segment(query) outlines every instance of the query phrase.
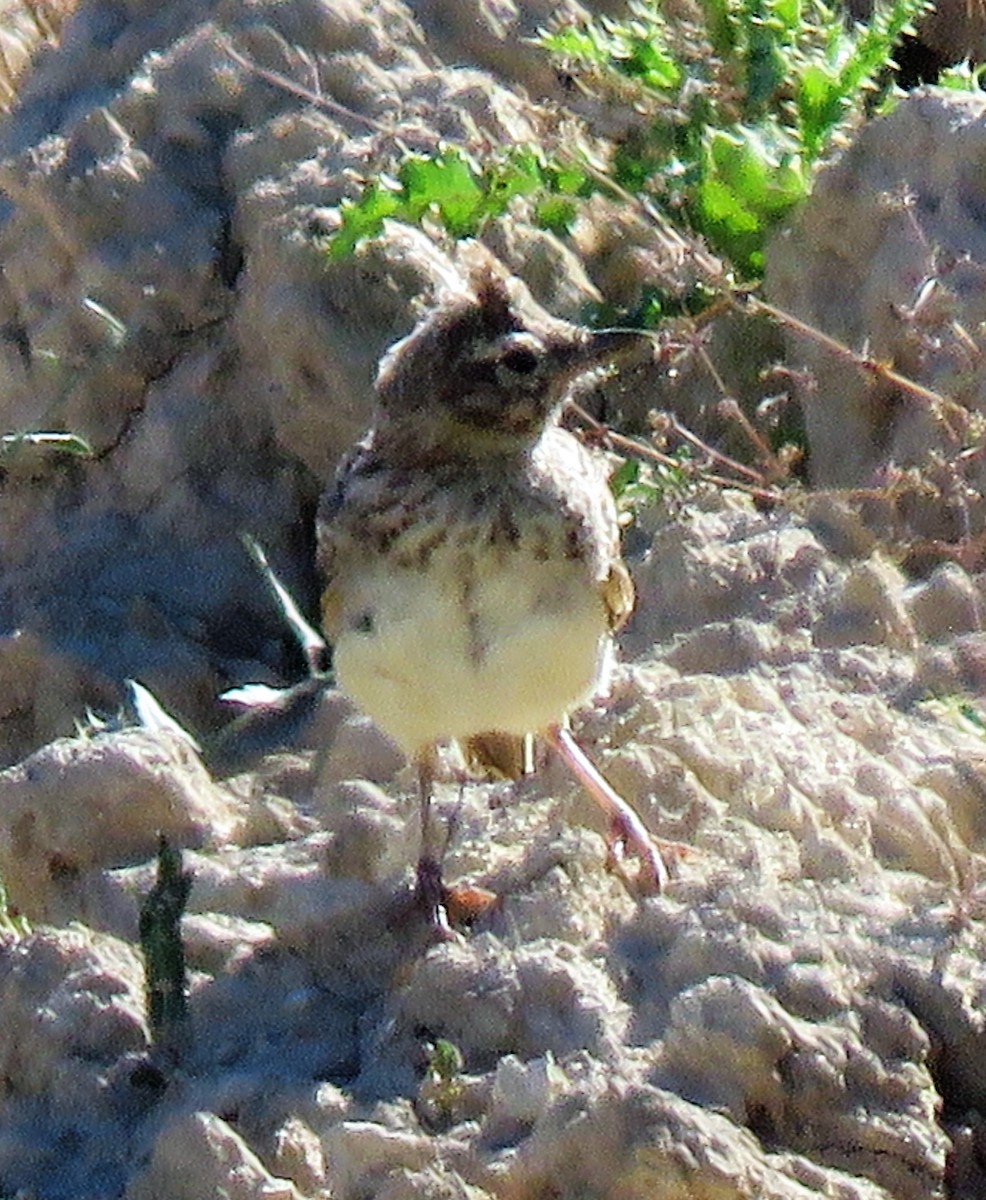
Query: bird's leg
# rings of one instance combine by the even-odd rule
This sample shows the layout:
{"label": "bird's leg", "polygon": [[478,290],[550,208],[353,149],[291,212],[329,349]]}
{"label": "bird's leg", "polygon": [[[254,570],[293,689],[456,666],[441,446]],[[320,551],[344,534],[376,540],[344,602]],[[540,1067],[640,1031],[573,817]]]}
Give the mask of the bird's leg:
{"label": "bird's leg", "polygon": [[625,848],[638,856],[641,861],[639,885],[648,894],[659,893],[667,886],[669,875],[659,845],[651,836],[638,815],[605,779],[579,746],[569,729],[561,724],[553,724],[545,730],[546,738],[593,799],[605,812],[610,824],[608,843],[610,855],[616,858],[618,850]]}
{"label": "bird's leg", "polygon": [[435,773],[434,747],[429,747],[416,757],[420,806],[421,844],[416,872],[416,898],[435,934],[443,940],[453,936],[445,908],[445,888],[442,878],[442,857],[445,850],[437,845],[431,811],[431,804]]}

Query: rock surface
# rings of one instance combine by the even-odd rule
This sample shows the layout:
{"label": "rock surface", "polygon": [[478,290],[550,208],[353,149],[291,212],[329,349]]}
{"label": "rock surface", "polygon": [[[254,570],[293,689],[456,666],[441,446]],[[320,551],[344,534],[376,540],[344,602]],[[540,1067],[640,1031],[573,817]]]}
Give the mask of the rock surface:
{"label": "rock surface", "polygon": [[[109,1195],[217,1195],[227,1171],[245,1195],[420,1196],[582,1196],[973,1197],[986,1183],[977,1164],[985,942],[979,918],[986,756],[980,734],[944,704],[919,703],[930,671],[938,691],[964,688],[966,630],[919,637],[925,593],[878,557],[839,563],[801,518],[758,515],[745,501],[715,495],[674,521],[695,607],[691,621],[655,642],[647,620],[661,620],[660,534],[639,568],[642,607],[610,699],[579,716],[576,730],[613,781],[660,834],[693,845],[666,895],[641,902],[606,866],[597,813],[553,763],[520,784],[441,785],[440,810],[456,822],[446,861],[447,876],[494,889],[500,902],[451,943],[430,946],[408,894],[418,837],[412,776],[401,768],[381,783],[331,782],[336,752],[352,763],[353,736],[342,722],[335,739],[254,780],[284,824],[257,844],[255,826],[216,815],[212,840],[184,856],[194,880],[185,940],[192,977],[190,1027],[177,1065],[147,1051],[134,938],[138,900],[153,883],[153,864],[130,865],[94,822],[101,796],[88,782],[95,757],[108,773],[122,752],[158,741],[157,770],[177,797],[187,785],[188,757],[172,754],[167,733],[101,732],[57,750],[62,789],[74,798],[73,870],[38,893],[11,873],[11,896],[32,923],[73,906],[89,925],[44,928],[8,943],[0,961],[7,1028],[0,1179],[43,1196],[88,1195],[99,1179]],[[2,774],[6,813],[44,812],[29,762]],[[464,1065],[444,1086],[430,1071],[430,1047],[440,1038],[457,1045]],[[51,814],[34,822],[35,859],[62,846]],[[52,1149],[71,1131],[88,1149],[69,1161]],[[200,797],[240,788],[210,783],[201,767]],[[57,1087],[66,1107],[41,1106],[38,1094]],[[720,589],[736,599],[728,617],[714,607]],[[158,819],[146,804],[148,840]],[[197,1184],[186,1175],[193,1146]]]}
{"label": "rock surface", "polygon": [[926,90],[914,93],[885,119],[868,123],[848,150],[820,173],[811,199],[794,222],[775,238],[768,257],[767,288],[773,301],[873,363],[886,365],[929,390],[911,391],[813,340],[792,333],[788,340],[791,365],[806,365],[819,385],[805,396],[804,416],[810,447],[810,473],[816,487],[896,488],[902,501],[874,498],[870,518],[884,537],[938,539],[953,543],[981,529],[985,515],[979,494],[984,481],[982,455],[969,447],[978,444],[984,392],[983,291],[980,285],[986,259],[986,222],[983,218],[981,178],[986,160],[986,99],[982,94]]}
{"label": "rock surface", "polygon": [[[314,610],[312,509],[332,462],[366,423],[374,362],[455,270],[449,245],[395,225],[348,261],[328,261],[323,236],[363,175],[394,163],[398,139],[413,149],[562,137],[561,84],[522,37],[549,15],[542,5],[292,1],[115,5],[86,0],[23,81],[19,108],[1,124],[0,385],[5,429],[68,426],[94,442],[96,460],[70,462],[26,447],[4,459],[0,552],[0,740],[0,873],[17,916],[0,934],[0,1191],[51,1200],[188,1196],[584,1200],[973,1200],[986,1192],[983,891],[986,761],[978,699],[986,689],[982,575],[957,562],[910,583],[871,516],[834,493],[765,514],[739,494],[710,493],[643,511],[630,535],[639,600],[610,697],[574,717],[580,740],[658,835],[691,844],[666,894],[642,900],[606,862],[598,812],[552,761],[518,784],[458,784],[450,762],[437,803],[450,828],[446,877],[493,889],[499,901],[449,943],[432,945],[409,896],[419,839],[413,774],[374,728],[305,669],[239,533],[254,533],[308,612]],[[887,295],[905,305],[930,265],[904,210],[877,222],[873,206],[901,178],[891,152],[905,141],[937,241],[974,253],[978,173],[959,167],[978,134],[978,100],[919,96],[864,132],[771,261],[808,316],[840,318],[839,336],[895,354]],[[613,209],[590,202],[573,247],[504,218],[486,236],[550,309],[573,318],[587,299],[633,295],[628,266],[670,254],[658,231],[613,238]],[[881,425],[853,378],[818,360],[819,401],[808,417],[814,471],[854,487],[944,434],[926,410],[900,404]],[[194,881],[183,931],[190,976],[189,1023],[168,1049],[149,1044],[136,930],[159,832],[182,848]],[[263,730],[245,720],[200,754],[171,730],[85,721],[85,705],[113,710],[135,676],[199,734],[218,723],[217,692],[243,683],[294,684]],[[909,364],[973,411],[979,394],[933,339]],[[935,276],[968,333],[978,336],[974,254]],[[859,212],[871,234],[832,267],[835,194],[844,234]],[[314,106],[240,61],[240,54],[346,107]],[[938,192],[914,132],[923,130],[964,208]],[[455,1043],[462,1067],[439,1070],[440,1042]]]}

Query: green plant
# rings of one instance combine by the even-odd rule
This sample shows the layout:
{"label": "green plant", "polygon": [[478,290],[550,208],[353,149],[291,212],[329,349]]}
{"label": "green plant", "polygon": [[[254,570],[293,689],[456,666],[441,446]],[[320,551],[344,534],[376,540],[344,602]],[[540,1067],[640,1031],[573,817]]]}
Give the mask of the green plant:
{"label": "green plant", "polygon": [[542,32],[538,40],[572,73],[584,73],[587,87],[653,112],[645,131],[626,140],[614,160],[614,179],[634,193],[645,192],[668,212],[676,212],[743,276],[756,279],[762,271],[766,235],[810,190],[815,167],[863,111],[896,42],[927,0],[896,0],[876,9],[868,25],[848,26],[841,8],[813,0],[699,0],[700,22],[693,28],[672,27],[662,14],[660,0],[638,0],[629,20],[593,19],[581,26]]}
{"label": "green plant", "polygon": [[17,939],[28,935],[31,931],[30,923],[27,918],[22,915],[10,904],[5,886],[0,879],[0,936],[7,935]]}
{"label": "green plant", "polygon": [[370,177],[360,195],[341,204],[339,228],[328,241],[330,258],[346,257],[362,239],[376,235],[387,218],[418,224],[429,219],[457,239],[478,233],[485,221],[504,212],[514,196],[530,197],[535,222],[557,233],[567,233],[578,210],[578,200],[599,189],[642,196],[704,238],[739,278],[757,279],[763,270],[763,246],[770,231],[809,193],[817,165],[863,115],[898,39],[929,0],[892,0],[876,9],[868,24],[848,25],[841,8],[818,0],[697,0],[701,20],[692,24],[665,20],[659,0],[637,0],[628,19],[599,18],[540,32],[536,40],[582,88],[603,102],[640,111],[647,120],[617,148],[608,175],[577,148],[513,147],[478,161],[459,147],[445,144],[435,156],[407,155],[392,176]]}
{"label": "green plant", "polygon": [[362,239],[378,234],[386,218],[417,224],[430,217],[456,239],[477,233],[486,219],[504,212],[515,195],[535,196],[535,218],[543,227],[565,233],[576,213],[574,197],[586,195],[595,187],[588,173],[576,165],[552,163],[536,147],[518,147],[490,155],[482,164],[460,148],[446,144],[436,156],[408,155],[402,162],[395,178],[380,176],[369,180],[358,199],[344,200],[340,208],[340,226],[329,242],[330,258],[345,258]]}
{"label": "green plant", "polygon": [[623,526],[631,524],[640,510],[659,502],[670,503],[682,501],[700,485],[701,480],[694,468],[693,455],[689,447],[682,446],[664,462],[647,461],[631,456],[623,459],[610,476],[609,482]]}
{"label": "green plant", "polygon": [[983,709],[964,697],[957,695],[947,695],[922,701],[920,707],[926,713],[966,733],[970,733],[977,737],[986,739],[986,713]]}
{"label": "green plant", "polygon": [[937,86],[956,91],[967,91],[977,95],[981,95],[983,88],[984,75],[986,75],[986,64],[982,63],[974,66],[967,60],[941,72]]}
{"label": "green plant", "polygon": [[159,838],[157,880],[141,904],[139,915],[139,937],[145,961],[145,987],[148,1024],[155,1044],[175,1049],[187,1019],[187,975],[181,929],[181,919],[192,887],[192,874],[182,869],[182,851],[171,846],[162,834]]}
{"label": "green plant", "polygon": [[452,1122],[463,1095],[462,1073],[464,1065],[463,1053],[455,1044],[445,1039],[438,1039],[433,1043],[426,1044],[427,1061],[426,1072],[419,1091],[418,1101],[430,1124],[441,1127]]}

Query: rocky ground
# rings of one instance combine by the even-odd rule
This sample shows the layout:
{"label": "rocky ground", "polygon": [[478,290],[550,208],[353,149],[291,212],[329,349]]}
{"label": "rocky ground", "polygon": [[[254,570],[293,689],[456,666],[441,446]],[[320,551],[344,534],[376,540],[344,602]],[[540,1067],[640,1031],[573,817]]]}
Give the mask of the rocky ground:
{"label": "rocky ground", "polygon": [[[334,462],[368,421],[374,364],[454,272],[454,246],[396,225],[343,262],[328,261],[323,240],[362,174],[388,166],[402,148],[612,137],[629,117],[572,96],[525,36],[568,4],[226,2],[117,5],[85,0],[21,83],[19,104],[0,124],[0,405],[4,430],[72,429],[93,443],[92,461],[25,447],[4,457],[0,529],[0,873],[16,913],[0,953],[0,1194],[48,1199],[309,1196],[343,1199],[969,1200],[986,1194],[982,885],[986,784],[980,464],[983,101],[920,93],[868,128],[821,179],[815,200],[770,251],[770,298],[948,395],[973,416],[961,441],[945,410],[790,338],[787,365],[812,367],[806,411],[812,485],[766,511],[742,494],[709,489],[641,512],[626,541],[640,598],[611,695],[574,719],[580,740],[658,835],[692,845],[665,895],[641,899],[607,864],[595,809],[552,761],[518,785],[441,781],[438,806],[451,829],[445,873],[500,897],[452,942],[430,945],[409,896],[419,831],[412,774],[386,740],[326,684],[312,679],[240,533],[254,534],[306,610],[314,612],[313,508]],[[600,297],[628,304],[653,275],[686,277],[695,263],[669,234],[597,199],[565,244],[511,212],[483,236],[551,311],[573,319]],[[169,1046],[150,1048],[137,924],[163,832],[194,876],[184,931],[191,983],[189,1020]],[[708,373],[663,365],[607,384],[591,401],[627,419],[669,405],[700,422],[720,401]],[[279,720],[233,728],[219,693],[251,682],[298,689]],[[126,677],[145,685],[199,740],[148,724],[75,724],[121,708]],[[758,342],[732,324],[710,342],[723,378],[748,382]],[[345,107],[308,104],[269,72]],[[444,1074],[436,1048],[444,1039],[462,1055]]]}

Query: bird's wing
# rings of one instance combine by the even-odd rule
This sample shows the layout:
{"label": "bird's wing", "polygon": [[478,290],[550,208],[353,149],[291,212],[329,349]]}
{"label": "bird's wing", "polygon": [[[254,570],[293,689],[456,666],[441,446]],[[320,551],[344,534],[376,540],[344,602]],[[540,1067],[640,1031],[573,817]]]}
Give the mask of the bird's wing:
{"label": "bird's wing", "polygon": [[332,642],[339,633],[343,610],[343,591],[349,562],[361,555],[365,531],[355,528],[351,514],[359,507],[359,495],[365,473],[373,471],[372,430],[341,459],[333,480],[321,497],[316,518],[317,562],[324,584],[321,603],[323,629]]}
{"label": "bird's wing", "polygon": [[525,737],[496,731],[486,731],[465,739],[461,746],[470,770],[477,775],[486,774],[496,778],[517,780],[525,774],[527,759]]}
{"label": "bird's wing", "polygon": [[633,611],[635,600],[635,588],[628,569],[622,558],[617,557],[611,563],[608,573],[601,584],[601,592],[610,628],[613,633],[618,632],[628,621]]}
{"label": "bird's wing", "polygon": [[[556,426],[548,429],[535,453],[532,475],[533,484],[551,497],[550,503],[565,512],[593,567],[610,630],[615,633],[626,624],[634,608],[635,588],[620,551],[620,529],[616,508],[608,483],[609,467],[604,457],[591,451],[566,430]],[[550,457],[554,471],[545,471],[543,463]]]}

